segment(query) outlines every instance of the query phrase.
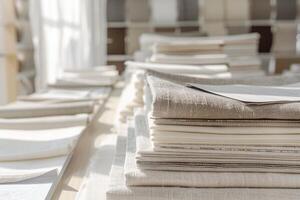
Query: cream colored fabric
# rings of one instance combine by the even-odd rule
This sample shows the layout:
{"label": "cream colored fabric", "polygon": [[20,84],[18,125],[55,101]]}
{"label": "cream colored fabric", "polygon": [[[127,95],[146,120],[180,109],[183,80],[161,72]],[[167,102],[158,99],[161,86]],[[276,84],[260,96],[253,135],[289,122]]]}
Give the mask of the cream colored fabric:
{"label": "cream colored fabric", "polygon": [[197,66],[185,65],[165,64],[158,64],[139,62],[128,61],[125,63],[130,69],[131,70],[141,69],[148,70],[154,70],[159,72],[177,74],[210,74],[215,74],[228,72],[228,66],[226,65],[201,65]]}
{"label": "cream colored fabric", "polygon": [[148,76],[147,79],[151,92],[152,99],[147,100],[153,108],[152,115],[155,118],[176,118],[221,119],[286,119],[294,120],[299,119],[300,107],[300,103],[267,104],[269,105],[246,105],[239,101],[233,100],[215,95],[200,91],[196,91],[179,84],[157,78],[153,76]]}
{"label": "cream colored fabric", "polygon": [[6,119],[0,119],[0,129],[24,130],[31,130],[50,129],[65,128],[69,127],[78,126],[86,126],[89,120],[89,115],[85,114],[77,114],[79,115],[59,116],[42,117],[28,118]]}
{"label": "cream colored fabric", "polygon": [[57,104],[37,103],[17,103],[5,106],[0,107],[0,118],[24,118],[41,117],[50,116],[71,115],[88,113],[92,113],[94,108],[94,102],[86,101],[88,102],[84,102],[62,103]]}
{"label": "cream colored fabric", "polygon": [[62,157],[57,157],[44,159],[30,160],[22,161],[0,162],[0,184],[7,183],[11,183],[18,182],[37,177],[54,170],[59,170],[62,168],[63,164],[67,158],[67,156],[60,156]]}
{"label": "cream colored fabric", "polygon": [[[245,173],[238,172],[234,173],[210,172],[192,172],[160,171],[142,170],[137,167],[135,157],[138,150],[136,146],[138,143],[142,149],[152,148],[146,146],[150,136],[144,131],[138,127],[145,122],[145,116],[142,114],[138,114],[135,118],[135,133],[128,132],[126,157],[124,171],[125,169],[126,184],[129,186],[165,186],[192,187],[241,187],[270,188],[274,187],[279,188],[300,188],[299,174],[266,173],[251,173],[243,172]],[[141,147],[141,143],[143,143],[143,147]]]}
{"label": "cream colored fabric", "polygon": [[228,58],[226,54],[215,54],[195,55],[171,55],[157,54],[153,54],[149,60],[149,61],[153,63],[171,64],[194,65],[199,65],[218,64],[228,64],[229,62]]}
{"label": "cream colored fabric", "polygon": [[57,156],[66,155],[71,152],[78,139],[84,128],[83,126],[76,126],[78,127],[62,128],[58,129],[42,130],[6,130],[4,129],[0,130],[0,144],[1,148],[0,155],[0,161],[7,161],[35,159],[52,157]]}
{"label": "cream colored fabric", "polygon": [[75,90],[55,89],[49,89],[48,91],[40,93],[35,93],[31,95],[27,96],[20,97],[17,99],[24,101],[39,102],[48,101],[52,101],[58,103],[63,103],[68,102],[73,103],[71,102],[90,101],[99,101],[108,97],[109,93],[111,92],[111,88],[109,87],[99,87],[101,88],[82,90]]}
{"label": "cream colored fabric", "polygon": [[255,120],[210,120],[192,119],[186,120],[188,119],[151,119],[149,124],[158,125],[174,125],[195,126],[202,126],[223,127],[287,127],[285,128],[295,127],[299,128],[300,126],[300,121],[298,120],[265,120],[261,119]]}
{"label": "cream colored fabric", "polygon": [[[156,199],[163,200],[197,200],[201,199],[212,200],[239,200],[241,199],[246,200],[250,199],[261,200],[279,200],[284,199],[291,200],[295,200],[299,198],[300,193],[298,189],[265,189],[233,188],[194,188],[172,187],[134,187],[126,186],[124,172],[124,167],[126,147],[126,137],[122,133],[118,138],[116,153],[110,175],[111,182],[106,196],[107,200],[131,200],[135,199],[150,200]],[[130,132],[135,131],[131,127]]]}

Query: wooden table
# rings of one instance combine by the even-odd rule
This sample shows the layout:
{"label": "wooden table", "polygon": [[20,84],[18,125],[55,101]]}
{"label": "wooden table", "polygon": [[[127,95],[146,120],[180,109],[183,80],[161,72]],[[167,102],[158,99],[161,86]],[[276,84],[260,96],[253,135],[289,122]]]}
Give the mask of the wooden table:
{"label": "wooden table", "polygon": [[[114,146],[104,144],[109,140],[115,140],[116,136],[114,126],[116,111],[123,86],[123,83],[118,83],[113,90],[110,96],[101,109],[96,114],[93,121],[90,124],[82,136],[75,150],[72,158],[60,182],[57,187],[52,199],[68,200],[72,200],[76,199],[76,196],[80,191],[82,183],[87,181],[89,172],[100,167],[101,172],[98,173],[97,180],[101,184],[105,184],[104,186],[98,185],[99,189],[104,191],[108,181],[110,168],[113,158],[114,150]],[[101,200],[105,197],[103,191],[99,196],[95,195],[95,199]],[[97,165],[102,165],[98,167]]]}

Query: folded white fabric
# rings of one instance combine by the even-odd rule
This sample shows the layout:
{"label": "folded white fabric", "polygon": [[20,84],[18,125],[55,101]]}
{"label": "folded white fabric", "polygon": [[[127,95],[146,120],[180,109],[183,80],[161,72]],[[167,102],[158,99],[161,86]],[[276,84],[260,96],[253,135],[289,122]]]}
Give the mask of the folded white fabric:
{"label": "folded white fabric", "polygon": [[64,128],[76,126],[86,126],[89,120],[89,115],[87,114],[80,114],[76,115],[57,116],[43,117],[27,118],[5,119],[0,119],[0,129],[4,129],[23,130],[32,130],[47,129],[51,129]]}
{"label": "folded white fabric", "polygon": [[130,68],[130,70],[142,69],[145,70],[154,70],[159,72],[177,74],[212,74],[223,73],[228,72],[228,66],[226,65],[198,65],[200,66],[184,65],[164,64],[158,64],[139,62],[128,61],[124,64],[126,64],[126,66]]}
{"label": "folded white fabric", "polygon": [[189,84],[190,87],[196,89],[217,95],[240,101],[249,104],[264,104],[283,103],[300,102],[300,88],[296,87],[280,86],[273,87],[269,86],[264,86],[242,85],[208,85],[192,83],[193,84]]}
{"label": "folded white fabric", "polygon": [[106,72],[115,71],[117,70],[115,65],[107,65],[103,66],[97,66],[92,68],[86,69],[65,69],[64,72],[69,72],[73,73],[86,74],[84,73],[90,74],[95,72],[97,73],[102,72]]}
{"label": "folded white fabric", "polygon": [[48,116],[71,115],[88,113],[92,113],[94,108],[94,102],[86,101],[88,102],[83,102],[61,103],[56,104],[38,103],[24,103],[16,102],[16,103],[0,107],[0,118],[24,118],[41,117]]}
{"label": "folded white fabric", "polygon": [[[137,143],[142,148],[147,149],[147,140],[149,140],[149,135],[141,130],[138,126],[145,124],[145,117],[141,112],[135,116],[135,133],[128,133],[125,165],[124,170],[125,170],[126,184],[129,186],[160,186],[197,187],[238,187],[273,188],[300,188],[299,174],[268,173],[256,173],[238,172],[234,173],[218,172],[187,172],[165,171],[160,171],[142,170],[137,167],[135,157],[138,150],[136,147]],[[137,138],[140,141],[136,141]],[[149,145],[148,148],[152,148]]]}
{"label": "folded white fabric", "polygon": [[228,64],[229,60],[226,54],[215,54],[195,55],[173,55],[157,54],[153,54],[149,60],[149,61],[153,63],[173,64],[178,64],[195,65],[199,65],[218,64]]}
{"label": "folded white fabric", "polygon": [[[143,51],[147,51],[151,50],[151,49],[155,43],[167,43],[177,41],[185,42],[184,41],[188,42],[192,42],[192,41],[196,42],[200,40],[208,40],[206,39],[215,40],[223,40],[226,48],[226,46],[239,45],[253,45],[258,44],[258,39],[259,41],[260,35],[257,33],[251,33],[235,35],[226,35],[210,37],[187,37],[179,36],[181,37],[175,36],[170,36],[157,34],[145,33],[140,38],[140,42],[141,50]],[[219,3],[220,6],[223,3]]]}
{"label": "folded white fabric", "polygon": [[84,128],[83,126],[78,126],[76,127],[55,129],[45,130],[6,130],[4,129],[0,130],[0,144],[1,148],[0,155],[0,161],[11,161],[18,160],[35,159],[52,157],[57,156],[66,155],[71,152],[76,144],[78,139]]}
{"label": "folded white fabric", "polygon": [[71,102],[90,101],[99,101],[108,97],[109,93],[111,92],[111,88],[109,87],[101,87],[101,88],[85,90],[79,90],[53,89],[49,89],[48,91],[40,93],[35,93],[31,95],[27,96],[23,96],[18,98],[19,100],[26,101],[38,102],[49,101],[56,103],[64,103],[68,102],[73,103]]}
{"label": "folded white fabric", "polygon": [[61,78],[58,78],[54,84],[49,84],[50,87],[54,87],[59,88],[57,87],[66,88],[73,88],[96,87],[107,86],[111,86],[116,83],[117,79],[113,79],[107,78],[109,79],[104,80],[100,78],[99,80],[92,80],[88,78],[78,78],[74,79],[70,77],[65,77]]}
{"label": "folded white fabric", "polygon": [[[125,178],[124,173],[124,167],[126,147],[126,137],[122,134],[118,137],[116,153],[113,165],[111,170],[110,177],[111,180],[109,188],[107,192],[107,200],[132,200],[136,199],[143,200],[151,200],[155,199],[164,200],[197,200],[201,199],[210,200],[241,200],[239,199],[248,200],[280,200],[284,199],[289,200],[296,200],[299,198],[300,192],[298,189],[267,189],[231,188],[195,188],[173,187],[154,187],[148,186],[135,187],[126,186]],[[128,129],[132,134],[135,130],[132,127]]]}
{"label": "folded white fabric", "polygon": [[116,124],[119,125],[122,123],[126,123],[128,117],[133,116],[133,112],[135,108],[142,107],[144,104],[143,96],[144,94],[144,76],[145,72],[140,70],[133,73],[131,77],[130,77],[127,85],[123,90],[121,97],[120,102],[117,109],[117,119]]}
{"label": "folded white fabric", "polygon": [[25,180],[34,178],[45,174],[53,170],[60,170],[62,167],[67,158],[67,156],[62,156],[58,157],[44,159],[30,160],[21,161],[1,162],[0,163],[0,184],[7,183],[11,183],[23,181]]}
{"label": "folded white fabric", "polygon": [[238,135],[236,134],[243,135],[278,135],[299,134],[300,132],[300,128],[296,127],[245,127],[247,126],[241,127],[224,127],[202,126],[197,126],[169,125],[156,125],[150,124],[150,129],[152,134],[163,134],[174,133],[176,136],[176,132],[181,133],[181,132],[188,133],[210,134],[231,135]]}

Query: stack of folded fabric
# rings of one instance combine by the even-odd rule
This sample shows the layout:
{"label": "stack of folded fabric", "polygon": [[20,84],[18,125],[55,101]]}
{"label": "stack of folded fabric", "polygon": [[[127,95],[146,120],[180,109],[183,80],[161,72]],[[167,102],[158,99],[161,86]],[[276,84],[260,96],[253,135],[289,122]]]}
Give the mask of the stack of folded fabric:
{"label": "stack of folded fabric", "polygon": [[68,88],[79,88],[94,87],[111,86],[116,83],[119,77],[118,72],[115,66],[98,66],[100,67],[95,67],[91,69],[85,70],[70,70],[64,71],[60,77],[56,79],[56,83],[48,85],[51,87]]}
{"label": "stack of folded fabric", "polygon": [[190,199],[257,199],[261,200],[288,199],[298,199],[300,194],[299,155],[300,108],[299,77],[287,80],[283,77],[270,77],[265,80],[254,79],[226,80],[216,81],[215,85],[203,82],[198,78],[182,77],[149,72],[146,77],[145,90],[146,101],[145,110],[139,112],[135,115],[134,122],[129,124],[128,131],[120,132],[117,146],[116,157],[111,172],[111,184],[107,194],[107,199]]}
{"label": "stack of folded fabric", "polygon": [[[0,196],[8,197],[15,191],[22,196],[22,199],[32,199],[32,194],[29,198],[26,194],[23,195],[24,188],[31,190],[35,190],[32,185],[37,184],[46,184],[47,187],[42,187],[36,195],[36,199],[50,199],[51,195],[70,159],[73,151],[78,141],[97,110],[102,106],[104,102],[109,96],[112,89],[105,84],[106,87],[91,85],[77,83],[68,89],[57,84],[55,88],[50,88],[42,92],[19,98],[16,102],[0,107],[0,192]],[[103,68],[100,67],[93,70],[80,71],[68,71],[66,73],[90,79],[99,80],[107,75],[115,77],[115,67]]]}
{"label": "stack of folded fabric", "polygon": [[230,68],[230,72],[235,75],[240,76],[246,74],[247,76],[251,75],[263,75],[264,73],[261,69],[261,61],[258,56],[258,49],[259,35],[255,33],[250,34],[234,35],[227,36],[205,37],[194,37],[164,36],[149,34],[142,35],[140,41],[141,50],[135,54],[138,61],[147,60],[154,63],[199,65],[208,64],[227,64]]}
{"label": "stack of folded fabric", "polygon": [[259,35],[255,33],[254,34],[236,35],[217,37],[190,38],[189,40],[185,39],[166,42],[157,42],[153,47],[153,53],[150,59],[150,62],[176,64],[189,64],[193,65],[206,64],[229,64],[231,73],[239,75],[252,73],[255,75],[259,74],[263,75],[261,68],[261,62],[257,55],[258,47]]}
{"label": "stack of folded fabric", "polygon": [[144,75],[146,70],[153,70],[158,72],[167,73],[174,75],[184,75],[188,77],[195,77],[205,79],[228,79],[232,77],[231,73],[228,72],[228,66],[223,64],[215,65],[199,65],[195,66],[191,65],[162,64],[140,62],[126,61],[126,67],[125,76],[128,80],[124,90],[123,89],[122,95],[118,109],[118,114],[117,123],[126,123],[128,116],[133,116],[135,108],[141,107],[144,105],[144,101],[143,97],[144,93]]}

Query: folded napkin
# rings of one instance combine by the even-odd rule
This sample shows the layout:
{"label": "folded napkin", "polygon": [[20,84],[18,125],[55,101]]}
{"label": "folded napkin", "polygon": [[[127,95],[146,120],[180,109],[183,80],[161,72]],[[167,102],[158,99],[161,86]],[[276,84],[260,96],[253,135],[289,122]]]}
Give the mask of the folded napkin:
{"label": "folded napkin", "polygon": [[208,74],[208,75],[220,73],[228,72],[228,66],[226,65],[201,65],[197,66],[187,65],[182,65],[162,64],[158,64],[148,63],[138,62],[129,61],[125,62],[126,66],[133,70],[135,69],[154,70],[160,72],[176,74]]}
{"label": "folded napkin", "polygon": [[226,64],[229,62],[228,58],[226,54],[213,54],[193,55],[171,55],[159,54],[155,54],[153,55],[152,55],[149,61],[153,63],[173,64],[199,65],[218,64]]}
{"label": "folded napkin", "polygon": [[[118,138],[116,152],[112,168],[110,174],[110,185],[106,196],[108,200],[132,200],[136,199],[147,200],[157,199],[164,200],[196,200],[200,199],[213,200],[239,200],[241,199],[246,200],[250,199],[261,200],[279,200],[283,199],[290,200],[296,200],[299,198],[300,192],[298,189],[267,189],[231,188],[198,188],[172,187],[156,187],[146,186],[136,187],[132,186],[132,187],[126,185],[124,171],[125,154],[126,150],[126,141],[127,139],[125,135],[120,135]],[[135,130],[131,127],[129,131],[133,132]]]}
{"label": "folded napkin", "polygon": [[0,184],[7,183],[11,183],[18,182],[37,177],[45,174],[51,171],[56,170],[60,170],[62,167],[67,158],[67,156],[62,156],[58,157],[43,159],[30,160],[22,161],[0,162]]}
{"label": "folded napkin", "polygon": [[117,79],[114,78],[112,79],[109,78],[105,80],[103,80],[102,81],[101,76],[99,80],[92,80],[88,78],[80,78],[80,77],[75,79],[70,77],[64,77],[62,78],[58,78],[54,84],[49,84],[50,87],[63,88],[79,88],[92,87],[111,86],[116,83]]}
{"label": "folded napkin", "polygon": [[[135,116],[135,134],[130,132],[128,133],[125,165],[124,170],[125,170],[126,184],[129,186],[163,186],[198,187],[239,187],[270,188],[274,187],[279,188],[300,188],[299,174],[268,173],[256,173],[238,172],[234,173],[218,172],[187,172],[165,171],[160,171],[142,170],[137,167],[135,157],[138,150],[136,145],[139,144],[141,148],[147,149],[147,144],[146,140],[149,140],[149,133],[147,136],[147,131],[142,130],[146,119],[142,112]],[[139,141],[136,141],[137,137]]]}
{"label": "folded napkin", "polygon": [[31,130],[50,129],[65,128],[69,127],[78,126],[86,126],[89,120],[89,118],[88,114],[77,114],[79,115],[59,116],[42,117],[28,118],[4,119],[0,119],[0,129],[4,129],[23,130]]}
{"label": "folded napkin", "polygon": [[57,103],[71,102],[90,101],[99,101],[102,99],[108,98],[107,97],[111,91],[111,87],[101,87],[101,88],[86,90],[75,90],[55,89],[51,89],[45,92],[39,93],[35,93],[31,95],[27,96],[20,97],[17,99],[24,101],[40,102],[41,101],[51,101]]}
{"label": "folded napkin", "polygon": [[147,80],[150,90],[150,98],[146,99],[147,104],[151,105],[153,109],[151,115],[152,113],[153,118],[189,118],[196,119],[194,118],[203,119],[281,119],[300,120],[300,103],[284,103],[278,104],[256,105],[248,105],[242,102],[223,97],[205,92],[193,90],[193,89],[185,87],[184,85],[178,84],[152,76],[148,76]]}
{"label": "folded napkin", "polygon": [[117,70],[115,65],[107,65],[103,66],[97,66],[92,68],[86,69],[65,69],[64,72],[69,72],[73,73],[86,74],[86,73],[89,74],[96,72],[97,73],[102,72],[106,72],[115,71]]}
{"label": "folded napkin", "polygon": [[0,107],[0,118],[24,118],[41,117],[48,116],[71,115],[88,113],[92,113],[94,108],[94,102],[86,101],[88,102],[83,102],[61,103],[55,104],[33,103],[35,104],[29,103],[18,103]]}
{"label": "folded napkin", "polygon": [[0,155],[0,161],[8,161],[23,160],[45,158],[66,155],[72,151],[80,135],[85,128],[82,126],[76,126],[78,127],[62,128],[58,129],[42,130],[6,130],[4,129],[0,130],[0,144],[1,148]]}
{"label": "folded napkin", "polygon": [[168,42],[170,43],[164,42],[156,43],[153,47],[153,52],[157,54],[186,54],[208,54],[212,53],[216,54],[218,53],[222,53],[224,42],[223,40],[201,39],[198,41],[178,41]]}

